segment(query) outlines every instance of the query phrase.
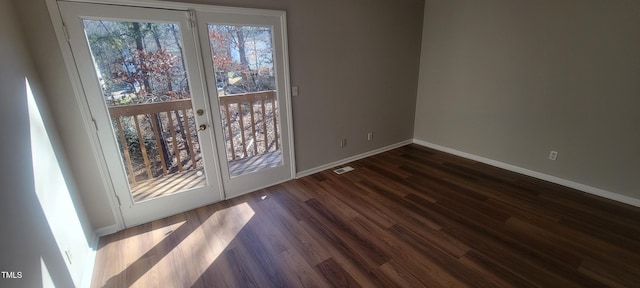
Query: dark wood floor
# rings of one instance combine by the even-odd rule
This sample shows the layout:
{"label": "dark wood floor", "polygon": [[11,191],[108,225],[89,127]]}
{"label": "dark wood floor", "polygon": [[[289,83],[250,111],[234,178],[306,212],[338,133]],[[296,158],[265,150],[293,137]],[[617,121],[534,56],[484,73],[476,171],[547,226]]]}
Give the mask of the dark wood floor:
{"label": "dark wood floor", "polygon": [[636,287],[640,284],[640,209],[417,146],[411,145],[349,164],[356,170],[339,176],[326,171],[243,196],[126,230],[101,238],[92,283],[94,287],[439,287]]}

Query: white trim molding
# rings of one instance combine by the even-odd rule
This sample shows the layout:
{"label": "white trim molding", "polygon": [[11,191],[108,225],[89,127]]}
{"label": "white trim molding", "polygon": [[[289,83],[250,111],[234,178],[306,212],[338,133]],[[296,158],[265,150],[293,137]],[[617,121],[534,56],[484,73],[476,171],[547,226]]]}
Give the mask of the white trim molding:
{"label": "white trim molding", "polygon": [[253,8],[249,8],[230,6],[226,6],[206,4],[200,4],[175,1],[171,0],[167,1],[163,0],[46,0],[49,1],[58,1],[84,3],[112,5],[147,8],[183,11],[196,10],[203,12],[211,12],[230,13],[250,15],[269,16],[279,17],[281,11],[277,10]]}
{"label": "white trim molding", "polygon": [[[113,225],[106,226],[98,228],[95,230],[95,234],[96,234],[98,239],[103,236],[112,234],[117,232],[121,230],[117,224],[113,224]],[[97,247],[97,241],[95,242],[96,246],[94,247]]]}
{"label": "white trim molding", "polygon": [[296,179],[323,171],[332,168],[351,162],[368,157],[381,153],[403,146],[414,143],[415,140],[409,139],[377,149],[356,155],[336,161],[309,169],[303,171],[299,171],[296,175]]}
{"label": "white trim molding", "polygon": [[458,156],[510,171],[550,182],[567,187],[579,190],[586,193],[598,196],[633,206],[640,207],[640,199],[638,199],[590,186],[554,176],[542,173],[524,168],[490,159],[439,145],[418,139],[413,139],[413,143],[422,146]]}

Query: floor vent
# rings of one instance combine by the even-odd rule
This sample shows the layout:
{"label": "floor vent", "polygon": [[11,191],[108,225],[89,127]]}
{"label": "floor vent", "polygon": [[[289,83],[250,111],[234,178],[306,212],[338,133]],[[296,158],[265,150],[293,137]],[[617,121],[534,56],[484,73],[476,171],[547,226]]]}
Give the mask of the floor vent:
{"label": "floor vent", "polygon": [[350,166],[346,166],[338,169],[333,170],[334,173],[339,174],[343,174],[347,172],[352,171],[355,169]]}

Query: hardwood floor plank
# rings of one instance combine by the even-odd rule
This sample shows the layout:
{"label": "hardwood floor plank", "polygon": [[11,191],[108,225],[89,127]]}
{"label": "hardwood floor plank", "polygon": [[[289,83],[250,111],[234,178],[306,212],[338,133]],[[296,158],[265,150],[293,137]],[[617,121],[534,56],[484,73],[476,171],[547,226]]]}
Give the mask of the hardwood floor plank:
{"label": "hardwood floor plank", "polygon": [[[557,259],[561,262],[575,269],[581,264],[584,259],[577,253],[572,245],[565,243],[564,239],[560,239],[550,234],[545,233],[537,229],[529,222],[513,217],[506,222],[505,227],[509,232],[508,234],[516,241],[525,241],[535,248],[541,253],[547,254],[548,257]],[[549,223],[540,223],[540,225],[546,225]]]}
{"label": "hardwood floor plank", "polygon": [[326,278],[321,276],[314,267],[310,266],[296,249],[291,249],[280,254],[275,261],[279,262],[281,267],[286,267],[287,272],[283,275],[288,278],[290,283],[294,283],[291,287],[328,287],[329,283]]}
{"label": "hardwood floor plank", "polygon": [[221,202],[127,229],[100,239],[91,287],[635,287],[640,281],[640,208],[597,197],[583,192],[416,145],[408,145],[383,153],[349,163],[356,170],[339,175],[328,170]]}
{"label": "hardwood floor plank", "polygon": [[202,273],[202,274],[193,286],[194,287],[253,287],[257,288],[262,287],[261,283],[265,283],[261,275],[257,275],[242,257],[235,249],[226,249],[207,270]]}
{"label": "hardwood floor plank", "polygon": [[509,270],[486,260],[483,256],[472,251],[460,258],[460,262],[468,267],[477,271],[486,278],[490,279],[496,283],[498,287],[534,288],[538,286],[531,283]]}
{"label": "hardwood floor plank", "polygon": [[[363,218],[358,217],[350,221],[351,226],[356,230],[363,234],[371,235],[371,240],[376,246],[381,247],[391,254],[395,256],[396,262],[393,258],[380,266],[379,270],[383,272],[390,280],[397,284],[406,282],[396,278],[401,275],[405,275],[409,278],[415,277],[423,284],[418,286],[431,287],[464,287],[466,285],[458,280],[443,269],[435,262],[426,257],[419,257],[420,261],[415,261],[416,255],[420,254],[418,248],[405,241],[398,241],[399,235],[392,229],[384,229],[377,226]],[[428,279],[424,279],[423,275],[432,275]],[[438,235],[440,231],[429,230]],[[412,283],[413,279],[404,279]],[[428,235],[429,239],[433,239],[432,235]],[[447,253],[444,248],[442,253]],[[454,255],[450,257],[456,258]],[[401,285],[399,287],[407,287]]]}
{"label": "hardwood floor plank", "polygon": [[460,281],[465,283],[471,287],[494,287],[497,285],[489,281],[476,271],[467,268],[459,263],[455,257],[452,257],[441,250],[433,246],[418,235],[399,226],[395,226],[391,228],[395,235],[408,244],[413,247],[421,253],[423,257],[427,257],[429,258],[449,274]]}
{"label": "hardwood floor plank", "polygon": [[361,235],[356,231],[342,219],[340,219],[330,212],[325,206],[315,199],[311,199],[304,202],[308,205],[319,215],[313,218],[311,224],[319,228],[322,227],[320,231],[325,231],[325,235],[334,242],[358,257],[353,257],[365,262],[369,262],[375,265],[381,265],[390,259],[389,255],[370,241],[366,235]]}
{"label": "hardwood floor plank", "polygon": [[[612,264],[633,263],[640,263],[640,256],[636,251],[628,250],[623,247],[617,246],[605,240],[599,239],[588,234],[583,233],[566,226],[562,226],[555,223],[545,223],[539,226],[514,219],[511,223],[516,222],[520,225],[525,226],[522,230],[528,230],[531,234],[535,234],[550,239],[556,239],[556,244],[559,249],[575,251],[575,253],[579,253],[586,256],[606,261]],[[631,269],[640,273],[640,267],[637,265],[632,265],[627,269]],[[538,244],[533,241],[529,240],[534,244]]]}
{"label": "hardwood floor plank", "polygon": [[621,266],[592,259],[587,258],[578,269],[579,272],[589,276],[594,279],[595,279],[608,286],[615,287],[633,287],[638,285],[638,272],[629,271],[628,267],[621,267]]}
{"label": "hardwood floor plank", "polygon": [[377,207],[384,207],[391,212],[389,215],[400,214],[401,218],[411,222],[418,223],[421,225],[427,226],[438,231],[441,227],[441,224],[429,217],[430,215],[420,208],[403,199],[406,199],[390,193],[384,187],[378,186],[368,182],[360,182],[355,184],[371,192],[372,193],[368,196],[375,201],[372,205],[380,205]]}
{"label": "hardwood floor plank", "polygon": [[[285,237],[293,247],[289,249],[296,249],[306,260],[309,265],[313,266],[329,258],[330,257],[330,253],[323,243],[316,240],[314,235],[309,234],[292,215],[288,213],[286,209],[275,200],[266,202],[267,206],[264,207],[267,213],[267,216],[275,222],[276,228],[275,228],[283,233],[282,237]],[[271,197],[277,193],[287,193],[279,190],[268,191]]]}
{"label": "hardwood floor plank", "polygon": [[[331,256],[330,259],[338,264],[343,270],[348,271],[350,275],[358,284],[358,286],[367,287],[388,287],[385,283],[385,277],[381,278],[377,276],[372,267],[363,266],[361,262],[356,258],[354,259],[350,253],[345,253],[340,246],[332,245],[335,244],[328,241],[312,226],[305,221],[301,221],[299,224],[308,234],[313,236],[319,242],[324,243]],[[332,283],[332,279],[327,279],[328,283]]]}
{"label": "hardwood floor plank", "polygon": [[[416,278],[410,273],[405,270],[398,264],[393,260],[391,260],[386,263],[380,266],[379,270],[381,271],[399,287],[427,287]],[[435,287],[434,285],[430,287]]]}
{"label": "hardwood floor plank", "polygon": [[289,283],[280,269],[280,265],[276,262],[275,257],[269,249],[263,242],[263,240],[260,234],[250,227],[246,227],[237,237],[242,245],[239,245],[239,250],[243,251],[245,256],[244,263],[254,263],[255,265],[251,271],[257,271],[265,277],[268,282],[260,284],[263,286],[274,287],[285,287],[290,286]]}
{"label": "hardwood floor plank", "polygon": [[[545,287],[584,287],[586,286],[582,283],[590,283],[586,287],[593,287],[594,283],[590,279],[586,279],[577,274],[574,268],[569,267],[554,255],[552,255],[527,241],[523,242],[518,239],[511,238],[512,234],[508,234],[501,233],[498,229],[490,233],[485,233],[479,230],[470,230],[459,227],[454,228],[445,228],[451,234],[471,247],[471,254],[476,253],[487,259],[494,261],[493,265],[500,266],[504,269],[508,270],[531,283]],[[595,285],[597,287],[602,285]]]}
{"label": "hardwood floor plank", "polygon": [[526,252],[520,252],[509,249],[504,250],[497,246],[485,246],[488,244],[481,244],[487,249],[482,249],[482,252],[476,252],[477,247],[466,255],[474,255],[476,258],[481,257],[484,259],[484,263],[492,263],[487,266],[492,266],[494,270],[509,271],[510,277],[502,278],[512,280],[516,277],[510,276],[515,274],[518,279],[524,279],[528,285],[522,286],[549,287],[584,287],[583,285],[571,281],[555,274],[551,269],[546,267],[545,263],[538,263],[539,259],[532,260],[526,257],[530,255]]}
{"label": "hardwood floor plank", "polygon": [[[373,205],[362,205],[362,203],[368,203],[370,200],[368,196],[369,194],[366,190],[362,189],[358,186],[353,184],[353,182],[345,182],[344,178],[339,178],[334,180],[334,185],[341,186],[347,186],[351,189],[346,193],[333,189],[329,190],[332,195],[344,202],[357,212],[357,215],[362,216],[377,224],[378,226],[387,228],[397,223],[383,209]],[[352,174],[356,176],[356,173]]]}
{"label": "hardwood floor plank", "polygon": [[322,274],[329,283],[334,287],[363,287],[355,281],[350,273],[343,269],[333,258],[330,258],[318,264],[317,267]]}

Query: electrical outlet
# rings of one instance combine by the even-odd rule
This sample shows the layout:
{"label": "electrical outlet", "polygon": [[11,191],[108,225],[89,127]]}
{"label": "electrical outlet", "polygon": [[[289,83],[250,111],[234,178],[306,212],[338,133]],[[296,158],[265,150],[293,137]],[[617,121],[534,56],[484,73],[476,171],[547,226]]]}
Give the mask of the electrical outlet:
{"label": "electrical outlet", "polygon": [[346,147],[347,143],[347,139],[346,138],[342,138],[340,142],[340,147],[342,148]]}
{"label": "electrical outlet", "polygon": [[556,151],[552,151],[554,150],[550,151],[550,153],[548,158],[551,160],[556,160],[558,155],[558,152]]}
{"label": "electrical outlet", "polygon": [[373,137],[373,133],[371,132],[370,131],[367,135],[367,141],[372,141]]}
{"label": "electrical outlet", "polygon": [[299,94],[299,90],[298,86],[292,86],[292,96],[298,96]]}

